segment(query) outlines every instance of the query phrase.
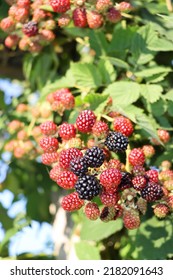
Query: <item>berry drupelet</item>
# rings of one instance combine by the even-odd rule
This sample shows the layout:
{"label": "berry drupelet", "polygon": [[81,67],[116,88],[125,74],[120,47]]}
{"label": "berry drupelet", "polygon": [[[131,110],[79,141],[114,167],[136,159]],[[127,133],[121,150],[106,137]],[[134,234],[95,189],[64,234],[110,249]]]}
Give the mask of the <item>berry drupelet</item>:
{"label": "berry drupelet", "polygon": [[85,175],[83,174],[87,173],[88,169],[88,166],[84,157],[76,157],[78,158],[74,158],[72,161],[71,159],[70,165],[70,169],[75,175],[80,176]]}

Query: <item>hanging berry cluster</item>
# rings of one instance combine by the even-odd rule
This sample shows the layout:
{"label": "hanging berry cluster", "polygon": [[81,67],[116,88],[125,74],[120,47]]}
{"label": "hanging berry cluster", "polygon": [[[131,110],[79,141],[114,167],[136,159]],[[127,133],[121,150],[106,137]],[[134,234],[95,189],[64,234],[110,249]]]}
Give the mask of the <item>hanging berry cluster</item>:
{"label": "hanging berry cluster", "polygon": [[[155,148],[152,146],[160,144],[155,139],[151,139],[154,144],[149,143],[140,147],[130,148],[130,142],[135,130],[134,124],[126,117],[115,112],[110,112],[106,115],[101,115],[97,116],[94,111],[87,109],[80,111],[74,124],[65,122],[59,125],[52,121],[48,120],[40,125],[41,132],[44,135],[40,141],[40,146],[43,150],[42,159],[43,164],[50,166],[49,176],[60,187],[71,192],[63,197],[61,203],[62,208],[67,211],[74,211],[83,208],[84,215],[91,220],[101,219],[101,221],[106,222],[115,220],[120,217],[123,219],[124,225],[127,229],[134,229],[140,226],[141,215],[145,215],[148,204],[153,205],[153,213],[159,218],[164,218],[173,212],[173,172],[169,161],[163,161],[161,165],[158,169],[153,169],[148,166],[147,162],[155,153]],[[59,89],[53,93],[49,94],[47,98],[52,105],[53,109],[61,112],[69,108],[63,101],[67,92],[71,103],[71,109],[74,105],[73,96],[69,89]],[[170,139],[169,132],[159,129],[158,136],[162,142],[167,143]]]}
{"label": "hanging berry cluster", "polygon": [[94,29],[102,27],[106,22],[117,23],[122,19],[124,11],[126,13],[132,10],[131,4],[127,2],[121,2],[117,4],[110,0],[72,0],[74,1],[66,0],[37,0],[33,1],[27,0],[15,0],[10,2],[11,5],[8,11],[8,16],[2,19],[0,23],[0,27],[4,32],[9,33],[5,40],[5,46],[11,49],[18,47],[23,51],[40,52],[43,47],[51,43],[56,37],[56,31],[61,28],[65,27],[69,25],[81,28],[89,28]]}

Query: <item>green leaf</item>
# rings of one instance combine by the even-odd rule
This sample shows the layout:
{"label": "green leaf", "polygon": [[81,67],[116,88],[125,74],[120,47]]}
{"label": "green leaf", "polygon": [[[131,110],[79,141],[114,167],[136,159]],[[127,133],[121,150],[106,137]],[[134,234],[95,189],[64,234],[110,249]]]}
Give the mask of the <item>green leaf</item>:
{"label": "green leaf", "polygon": [[158,101],[151,104],[151,112],[154,116],[158,117],[162,115],[166,112],[167,108],[167,104],[165,103],[163,99],[159,99]]}
{"label": "green leaf", "polygon": [[80,260],[99,260],[101,259],[100,256],[98,248],[92,244],[87,243],[87,242],[82,241],[78,243],[75,243],[75,249],[77,256]]}
{"label": "green leaf", "polygon": [[108,43],[104,33],[102,31],[98,31],[90,30],[89,35],[89,41],[91,49],[95,50],[97,56],[106,55],[108,48]]}
{"label": "green leaf", "polygon": [[168,100],[173,101],[173,90],[168,91],[164,96],[164,99]]}
{"label": "green leaf", "polygon": [[5,209],[2,205],[0,202],[0,218],[1,216],[0,221],[1,222],[4,229],[7,230],[11,228],[13,224],[13,220],[9,217],[7,213],[8,209]]}
{"label": "green leaf", "polygon": [[134,58],[137,64],[145,64],[152,60],[155,54],[155,52],[151,50],[150,50],[148,46],[151,45],[152,42],[156,36],[155,32],[151,27],[150,25],[146,25],[141,27],[140,27],[134,36],[132,42],[131,47],[131,51]]}
{"label": "green leaf", "polygon": [[102,77],[102,82],[104,85],[108,85],[113,82],[115,81],[116,77],[116,73],[114,68],[107,58],[103,59],[101,59],[98,64],[99,71]]}
{"label": "green leaf", "polygon": [[102,78],[100,73],[96,66],[92,64],[86,63],[74,63],[72,64],[71,65],[71,71],[76,83],[76,87],[78,87],[84,90],[87,90],[94,89],[102,85]]}
{"label": "green leaf", "polygon": [[168,114],[173,117],[173,101],[169,101],[168,104]]}
{"label": "green leaf", "polygon": [[155,102],[158,101],[162,94],[163,90],[163,89],[160,85],[156,85],[142,84],[141,87],[141,95],[148,101],[146,102],[153,103]]}
{"label": "green leaf", "polygon": [[130,67],[127,62],[124,61],[120,59],[113,57],[104,57],[110,61],[110,63],[117,67],[127,69],[131,68]]}
{"label": "green leaf", "polygon": [[134,82],[122,81],[118,82],[113,83],[107,87],[107,89],[103,92],[107,94],[108,94],[112,97],[114,105],[115,104],[124,107],[133,103],[138,100],[138,99],[140,95],[140,85]]}
{"label": "green leaf", "polygon": [[53,12],[55,11],[53,10],[52,6],[48,5],[42,5],[38,8],[44,10],[44,11]]}
{"label": "green leaf", "polygon": [[157,131],[152,122],[152,119],[148,117],[148,116],[144,114],[139,114],[141,115],[136,115],[136,122],[140,127],[141,128],[145,130],[151,137],[156,139],[157,140],[162,144],[162,143],[159,138],[157,132]]}
{"label": "green leaf", "polygon": [[157,38],[155,37],[148,47],[150,50],[155,51],[173,51],[173,42],[168,40],[164,38]]}
{"label": "green leaf", "polygon": [[146,68],[140,71],[136,72],[134,72],[135,76],[138,77],[145,78],[152,77],[152,76],[157,74],[166,73],[166,74],[172,71],[172,69],[168,67],[155,66],[157,67],[147,68],[146,70]]}
{"label": "green leaf", "polygon": [[86,240],[99,241],[119,231],[123,228],[123,225],[122,220],[119,219],[115,221],[110,221],[109,223],[105,223],[98,219],[99,220],[94,221],[94,223],[93,223],[89,220],[85,219],[82,225],[81,234],[81,238],[82,240]]}
{"label": "green leaf", "polygon": [[103,111],[100,109],[104,108],[107,102],[108,96],[107,94],[99,94],[95,93],[92,93],[88,94],[84,99],[83,101],[86,105],[88,103],[91,110],[96,111],[98,112],[96,113],[100,113]]}

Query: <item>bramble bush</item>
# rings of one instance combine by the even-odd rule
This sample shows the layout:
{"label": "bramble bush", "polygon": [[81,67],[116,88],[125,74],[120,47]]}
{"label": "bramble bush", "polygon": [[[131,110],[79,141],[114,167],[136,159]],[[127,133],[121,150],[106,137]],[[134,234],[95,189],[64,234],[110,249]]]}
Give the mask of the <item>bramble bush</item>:
{"label": "bramble bush", "polygon": [[[6,233],[0,247],[1,257],[8,257],[11,237],[30,224],[32,220],[54,224],[58,211],[62,210],[66,218],[70,220],[70,236],[67,234],[78,259],[171,259],[173,256],[172,245],[173,177],[172,161],[173,145],[172,137],[173,113],[172,67],[173,63],[173,41],[172,6],[171,1],[158,0],[134,1],[88,0],[38,0],[34,1],[24,0],[13,0],[1,5],[1,44],[2,62],[6,56],[5,67],[10,68],[12,62],[22,70],[23,78],[16,81],[12,73],[10,79],[22,86],[22,94],[12,98],[10,102],[5,102],[5,91],[1,98],[1,148],[2,162],[5,153],[10,153],[10,160],[6,163],[9,167],[5,179],[1,184],[1,191],[8,189],[14,194],[14,202],[20,200],[21,193],[27,198],[26,213],[18,215],[14,218],[9,217],[6,209],[1,204],[1,224]],[[66,247],[66,259],[70,258],[70,248]],[[27,254],[15,258],[28,258]],[[52,258],[62,258],[54,253]]]}

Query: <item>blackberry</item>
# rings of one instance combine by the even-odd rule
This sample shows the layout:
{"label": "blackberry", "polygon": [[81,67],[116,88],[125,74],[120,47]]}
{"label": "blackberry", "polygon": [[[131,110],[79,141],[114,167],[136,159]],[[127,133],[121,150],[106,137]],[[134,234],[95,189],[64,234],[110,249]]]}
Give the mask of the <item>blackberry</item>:
{"label": "blackberry", "polygon": [[37,23],[33,21],[30,21],[26,23],[23,25],[23,33],[29,37],[35,36],[38,32],[38,28]]}
{"label": "blackberry", "polygon": [[103,164],[105,157],[103,150],[96,146],[92,147],[92,148],[87,150],[84,156],[85,159],[89,167],[99,167]]}
{"label": "blackberry", "polygon": [[122,190],[133,187],[132,178],[132,177],[131,173],[127,172],[121,172],[122,176],[121,181],[118,187],[119,190]]}
{"label": "blackberry", "polygon": [[117,152],[123,152],[127,149],[128,143],[129,142],[127,137],[122,134],[123,133],[117,132],[110,132],[106,138],[105,145],[110,151]]}
{"label": "blackberry", "polygon": [[143,189],[141,190],[141,194],[142,198],[148,201],[149,202],[155,201],[161,199],[163,196],[164,195],[162,187],[158,183],[152,182],[148,182],[147,186]]}
{"label": "blackberry", "polygon": [[79,157],[77,158],[73,158],[75,159],[71,160],[70,165],[70,169],[75,175],[80,176],[85,174],[85,172],[86,174],[88,170],[88,166],[84,158],[85,157]]}
{"label": "blackberry", "polygon": [[97,178],[92,175],[86,175],[79,177],[79,178],[75,186],[75,188],[78,194],[80,199],[82,199],[91,200],[91,199],[99,194],[101,189],[101,185],[100,185],[98,180],[97,179]]}

